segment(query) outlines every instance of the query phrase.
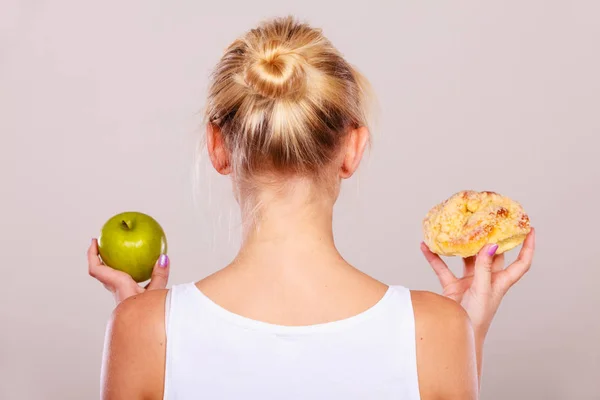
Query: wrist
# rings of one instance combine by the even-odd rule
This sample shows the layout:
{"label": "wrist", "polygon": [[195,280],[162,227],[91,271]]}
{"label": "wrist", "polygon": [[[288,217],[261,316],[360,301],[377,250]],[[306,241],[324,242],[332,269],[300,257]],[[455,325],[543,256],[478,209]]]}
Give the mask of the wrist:
{"label": "wrist", "polygon": [[115,301],[115,305],[118,306],[118,305],[129,297],[131,297],[133,294],[127,291],[120,290],[116,290],[113,294],[114,299]]}
{"label": "wrist", "polygon": [[483,327],[480,327],[474,330],[474,341],[476,357],[477,369],[478,378],[479,386],[481,383],[481,378],[483,359],[484,344],[487,333],[487,328]]}
{"label": "wrist", "polygon": [[473,326],[474,336],[474,337],[476,344],[483,344],[487,335],[489,329],[489,325],[485,325],[483,326]]}

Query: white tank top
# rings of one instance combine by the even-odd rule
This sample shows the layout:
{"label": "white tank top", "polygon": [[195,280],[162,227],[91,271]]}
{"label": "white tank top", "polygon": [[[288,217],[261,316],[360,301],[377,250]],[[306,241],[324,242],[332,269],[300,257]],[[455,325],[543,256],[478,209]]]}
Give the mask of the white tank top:
{"label": "white tank top", "polygon": [[209,299],[192,283],[173,286],[167,295],[166,322],[167,341],[164,400],[228,399],[327,400],[338,399],[419,400],[416,357],[415,326],[410,291],[401,286],[390,286],[383,298],[368,310],[344,320],[308,326],[282,326],[250,319],[226,310]]}

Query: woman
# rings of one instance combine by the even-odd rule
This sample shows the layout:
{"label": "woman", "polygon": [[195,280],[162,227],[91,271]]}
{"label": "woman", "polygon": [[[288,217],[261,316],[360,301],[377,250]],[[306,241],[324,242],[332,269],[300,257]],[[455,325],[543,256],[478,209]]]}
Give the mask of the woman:
{"label": "woman", "polygon": [[494,256],[497,246],[487,245],[475,258],[465,260],[464,277],[456,279],[441,259],[422,246],[422,250],[443,285],[445,296],[388,286],[353,268],[336,250],[332,233],[332,212],[342,181],[356,172],[369,139],[366,115],[366,83],[319,31],[287,17],[262,24],[231,44],[214,70],[207,106],[207,147],[213,167],[221,174],[231,176],[235,196],[242,210],[243,242],[237,257],[224,269],[194,284],[175,285],[170,291],[165,290],[169,268],[167,255],[160,257],[148,288],[142,289],[129,276],[100,264],[95,239],[89,250],[89,272],[113,292],[118,304],[108,328],[102,373],[103,399],[372,399],[478,399],[482,348],[490,323],[505,292],[530,268],[535,238],[530,233],[516,262],[505,269],[502,255]]}

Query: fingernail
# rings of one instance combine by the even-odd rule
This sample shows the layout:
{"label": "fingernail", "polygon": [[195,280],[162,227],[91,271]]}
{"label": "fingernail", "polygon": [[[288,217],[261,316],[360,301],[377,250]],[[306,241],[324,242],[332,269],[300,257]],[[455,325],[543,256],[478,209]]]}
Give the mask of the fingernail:
{"label": "fingernail", "polygon": [[498,246],[497,244],[493,244],[488,250],[488,255],[492,256],[495,255],[496,252],[498,248]]}
{"label": "fingernail", "polygon": [[166,268],[169,262],[169,259],[167,255],[166,254],[162,254],[159,259],[159,266],[163,268]]}

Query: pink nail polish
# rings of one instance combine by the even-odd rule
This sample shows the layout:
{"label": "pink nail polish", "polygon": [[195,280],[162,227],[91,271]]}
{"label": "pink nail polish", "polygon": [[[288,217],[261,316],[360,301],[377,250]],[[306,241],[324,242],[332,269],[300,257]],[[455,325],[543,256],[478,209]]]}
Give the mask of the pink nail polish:
{"label": "pink nail polish", "polygon": [[488,255],[492,256],[495,255],[496,252],[498,248],[498,246],[497,244],[493,244],[488,250]]}
{"label": "pink nail polish", "polygon": [[163,268],[167,267],[168,263],[169,263],[169,259],[167,255],[166,254],[162,254],[159,259],[159,266]]}

